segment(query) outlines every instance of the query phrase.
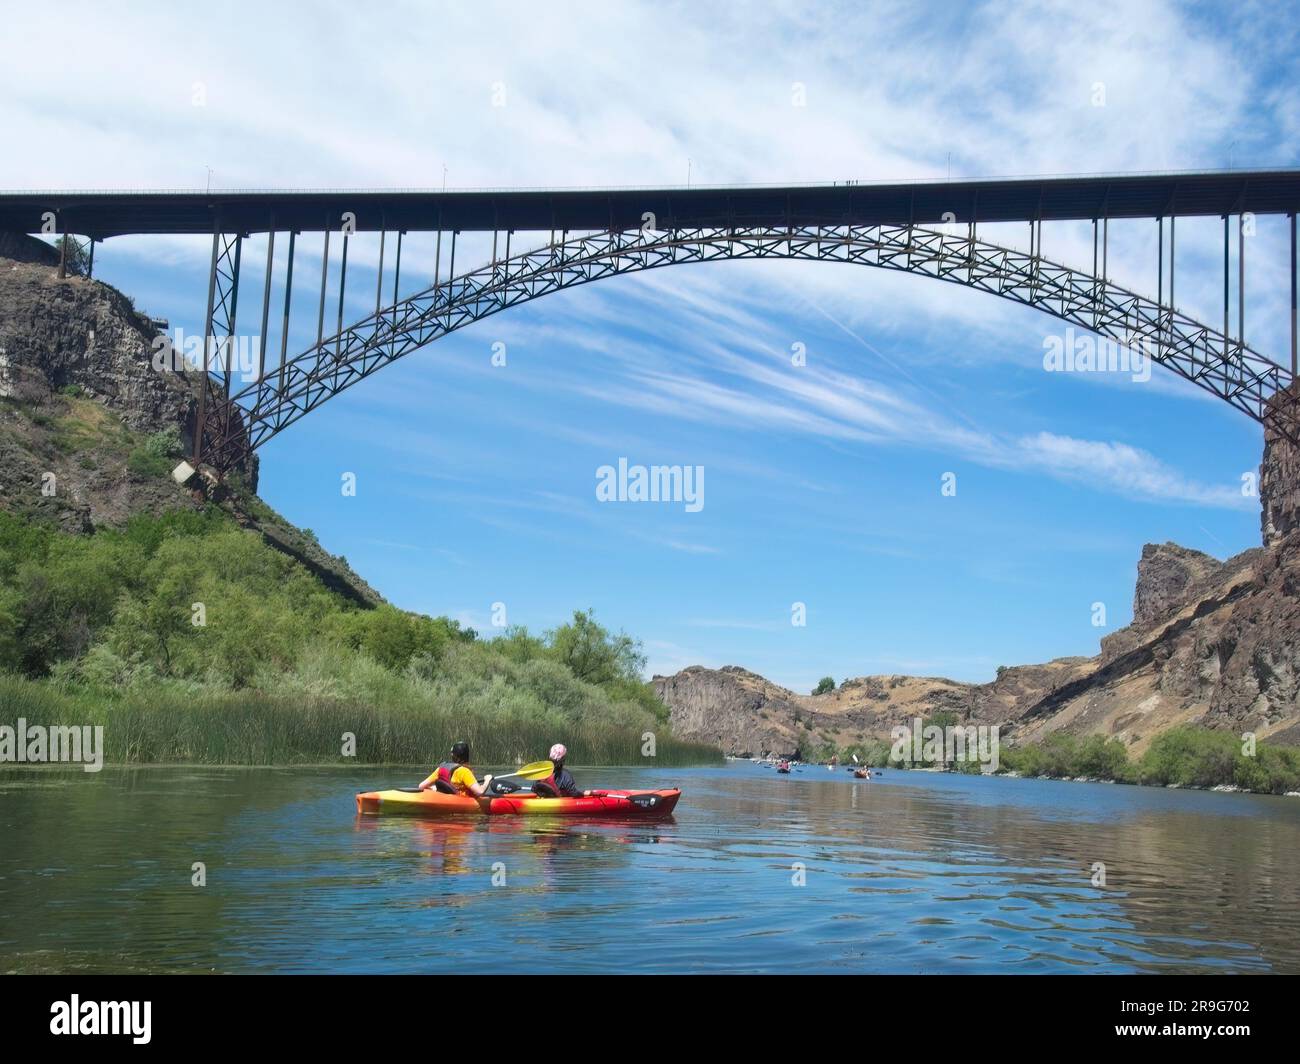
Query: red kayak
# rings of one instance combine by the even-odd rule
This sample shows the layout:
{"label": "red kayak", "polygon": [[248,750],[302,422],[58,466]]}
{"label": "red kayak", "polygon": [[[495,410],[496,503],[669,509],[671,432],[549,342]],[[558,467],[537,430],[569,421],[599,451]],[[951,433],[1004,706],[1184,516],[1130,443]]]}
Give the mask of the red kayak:
{"label": "red kayak", "polygon": [[672,813],[682,792],[676,788],[663,790],[598,790],[587,796],[575,798],[538,796],[526,791],[505,795],[476,798],[466,795],[452,795],[430,790],[402,789],[359,793],[356,797],[357,811],[362,814],[394,814],[432,817],[523,814],[535,815],[584,816],[615,819],[637,819],[667,816]]}

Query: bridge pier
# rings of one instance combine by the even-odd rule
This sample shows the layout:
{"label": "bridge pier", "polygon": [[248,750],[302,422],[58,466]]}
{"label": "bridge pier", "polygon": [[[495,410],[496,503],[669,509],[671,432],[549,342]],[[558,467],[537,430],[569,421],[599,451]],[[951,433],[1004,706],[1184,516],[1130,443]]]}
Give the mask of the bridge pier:
{"label": "bridge pier", "polygon": [[[197,469],[207,453],[220,455],[229,463],[233,437],[242,435],[242,418],[238,416],[231,398],[232,362],[236,356],[237,342],[236,329],[243,232],[225,233],[218,218],[214,226],[203,343],[203,353],[199,376],[196,412],[193,435],[193,464]],[[215,368],[221,373],[221,386],[219,392],[212,374]]]}

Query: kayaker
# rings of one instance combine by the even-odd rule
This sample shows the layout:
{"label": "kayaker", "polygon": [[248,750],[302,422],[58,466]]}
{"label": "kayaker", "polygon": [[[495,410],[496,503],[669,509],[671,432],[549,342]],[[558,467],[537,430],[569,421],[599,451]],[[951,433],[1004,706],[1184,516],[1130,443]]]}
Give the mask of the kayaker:
{"label": "kayaker", "polygon": [[482,782],[478,781],[469,766],[470,752],[469,744],[463,740],[453,743],[451,750],[451,761],[440,764],[419,786],[420,790],[436,789],[445,793],[453,793],[480,797],[486,793],[492,781],[492,775],[487,775]]}
{"label": "kayaker", "polygon": [[551,747],[548,759],[554,763],[554,770],[551,776],[534,784],[534,793],[552,797],[584,797],[587,792],[578,789],[572,775],[565,767],[564,762],[567,755],[567,749],[562,743],[556,743]]}

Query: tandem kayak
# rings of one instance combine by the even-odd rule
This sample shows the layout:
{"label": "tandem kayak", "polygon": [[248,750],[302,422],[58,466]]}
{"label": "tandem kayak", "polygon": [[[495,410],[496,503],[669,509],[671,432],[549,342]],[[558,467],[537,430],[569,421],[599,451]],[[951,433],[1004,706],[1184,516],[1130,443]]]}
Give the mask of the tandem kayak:
{"label": "tandem kayak", "polygon": [[676,788],[661,790],[602,790],[585,797],[543,797],[527,792],[477,798],[466,795],[449,795],[432,790],[418,791],[400,789],[358,793],[355,798],[359,814],[411,815],[429,817],[524,814],[529,815],[560,815],[626,819],[668,816],[672,812],[682,792]]}

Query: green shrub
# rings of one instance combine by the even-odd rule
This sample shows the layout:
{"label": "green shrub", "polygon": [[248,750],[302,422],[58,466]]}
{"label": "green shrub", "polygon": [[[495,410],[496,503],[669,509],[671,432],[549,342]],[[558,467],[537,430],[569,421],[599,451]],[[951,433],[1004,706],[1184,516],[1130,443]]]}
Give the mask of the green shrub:
{"label": "green shrub", "polygon": [[160,477],[169,475],[181,452],[181,441],[178,428],[172,427],[149,435],[142,443],[132,449],[128,456],[127,465],[130,471],[140,476],[151,477]]}
{"label": "green shrub", "polygon": [[1027,776],[1082,776],[1158,786],[1207,787],[1231,785],[1259,793],[1282,793],[1300,788],[1300,749],[1259,743],[1254,757],[1243,753],[1240,739],[1230,733],[1190,725],[1173,728],[1157,736],[1137,764],[1129,760],[1125,746],[1117,740],[1094,736],[1081,739],[1058,732],[1039,744],[1003,748],[1000,760],[1000,772],[1016,771]]}
{"label": "green shrub", "polygon": [[[4,680],[0,690],[50,713],[74,711],[79,721],[113,723],[110,756],[117,760],[196,760],[253,764],[337,758],[342,731],[355,733],[367,759],[425,761],[459,736],[482,742],[487,758],[536,760],[555,740],[567,743],[576,761],[641,763],[642,735],[654,734],[661,764],[719,760],[714,748],[674,742],[666,731],[667,709],[638,674],[645,663],[637,642],[602,628],[587,611],[539,639],[518,628],[487,642],[451,619],[410,613],[388,606],[361,610],[324,587],[309,571],[215,508],[132,518],[122,530],[77,537],[0,512],[0,671],[25,675]],[[171,445],[161,439],[152,445],[155,456]]]}

